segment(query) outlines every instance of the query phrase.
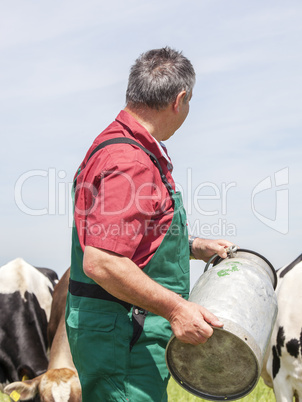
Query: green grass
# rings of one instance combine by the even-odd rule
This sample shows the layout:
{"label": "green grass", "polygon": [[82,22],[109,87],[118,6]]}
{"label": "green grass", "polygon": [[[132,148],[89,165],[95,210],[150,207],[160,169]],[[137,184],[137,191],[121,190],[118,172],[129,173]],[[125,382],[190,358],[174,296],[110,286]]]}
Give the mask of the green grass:
{"label": "green grass", "polygon": [[12,400],[8,395],[4,394],[0,391],[0,402],[11,402]]}
{"label": "green grass", "polygon": [[[275,398],[272,389],[268,388],[263,381],[261,377],[255,389],[248,395],[244,398],[238,400],[240,401],[245,402],[275,402]],[[191,394],[186,391],[181,387],[171,378],[168,387],[169,402],[200,402],[204,401],[204,400],[195,396]],[[12,401],[8,396],[1,393],[0,390],[0,402],[10,402]]]}
{"label": "green grass", "polygon": [[[275,402],[274,394],[272,389],[266,386],[261,377],[259,381],[254,390],[244,398],[237,400],[244,402]],[[171,378],[169,382],[168,389],[169,402],[201,402],[205,400],[191,394],[186,391],[181,387]]]}

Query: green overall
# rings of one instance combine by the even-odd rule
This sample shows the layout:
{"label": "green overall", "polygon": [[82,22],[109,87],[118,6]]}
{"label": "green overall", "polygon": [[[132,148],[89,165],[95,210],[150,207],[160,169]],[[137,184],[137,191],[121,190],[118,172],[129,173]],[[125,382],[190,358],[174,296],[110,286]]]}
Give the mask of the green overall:
{"label": "green overall", "polygon": [[[123,302],[113,297],[84,274],[82,266],[83,254],[75,225],[73,229],[72,248],[71,274],[66,309],[66,327],[72,355],[74,362],[79,374],[82,390],[83,402],[100,401],[108,402],[112,401],[119,402],[127,401],[136,402],[154,402],[167,401],[167,393],[166,389],[169,378],[169,374],[165,361],[165,349],[172,332],[169,322],[164,318]],[[180,193],[175,193],[170,187],[169,191],[174,203],[174,212],[172,222],[161,244],[150,261],[144,269],[145,273],[156,282],[187,299],[189,292],[189,251],[186,215]],[[136,325],[136,320],[141,321],[141,317],[145,318],[142,331],[133,339]]]}

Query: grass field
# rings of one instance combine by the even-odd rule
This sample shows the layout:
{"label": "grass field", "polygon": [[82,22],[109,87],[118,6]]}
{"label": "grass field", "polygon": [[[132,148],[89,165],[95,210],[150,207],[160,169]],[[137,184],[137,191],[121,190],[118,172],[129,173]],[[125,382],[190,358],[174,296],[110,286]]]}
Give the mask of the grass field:
{"label": "grass field", "polygon": [[[248,395],[244,398],[243,398],[238,401],[247,402],[275,402],[273,391],[264,384],[262,379],[260,378],[258,384],[254,390]],[[182,388],[171,378],[168,388],[169,402],[200,402],[204,401],[204,400],[193,395],[187,392]],[[0,402],[8,402],[12,401],[8,396],[3,394],[0,391]]]}
{"label": "grass field", "polygon": [[9,396],[4,394],[0,391],[0,402],[11,402],[12,400]]}
{"label": "grass field", "polygon": [[[244,398],[237,400],[244,402],[275,402],[274,394],[272,389],[268,388],[263,381],[261,377],[259,381],[254,390]],[[171,379],[169,383],[168,388],[169,402],[200,402],[204,401],[204,400],[191,394],[186,391],[181,387],[172,379]]]}

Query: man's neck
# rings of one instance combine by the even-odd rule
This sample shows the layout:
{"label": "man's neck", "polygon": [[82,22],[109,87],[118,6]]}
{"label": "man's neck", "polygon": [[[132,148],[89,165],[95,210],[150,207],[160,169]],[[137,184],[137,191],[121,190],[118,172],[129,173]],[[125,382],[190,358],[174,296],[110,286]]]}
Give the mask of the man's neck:
{"label": "man's neck", "polygon": [[171,130],[170,119],[170,112],[168,109],[158,110],[145,107],[138,108],[134,108],[128,105],[123,109],[132,116],[153,136],[158,142],[163,141],[167,139],[175,132]]}

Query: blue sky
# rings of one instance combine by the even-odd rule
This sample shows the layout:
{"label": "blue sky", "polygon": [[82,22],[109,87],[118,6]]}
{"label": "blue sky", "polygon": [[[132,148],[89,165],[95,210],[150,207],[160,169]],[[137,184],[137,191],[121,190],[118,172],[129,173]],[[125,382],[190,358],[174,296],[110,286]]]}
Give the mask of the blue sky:
{"label": "blue sky", "polygon": [[[135,58],[143,51],[168,45],[183,52],[193,63],[197,76],[190,113],[185,123],[166,144],[175,167],[174,178],[183,193],[188,212],[188,223],[194,234],[228,238],[240,246],[263,254],[277,268],[291,261],[301,253],[301,201],[302,57],[302,4],[299,0],[279,1],[213,0],[159,1],[155,0],[69,1],[29,1],[13,0],[0,5],[0,41],[1,165],[1,265],[19,256],[34,265],[52,267],[61,275],[69,265],[70,249],[69,184],[80,161],[93,140],[116,116],[124,106],[128,72]],[[192,262],[192,283],[197,279],[205,264],[201,262]]]}

